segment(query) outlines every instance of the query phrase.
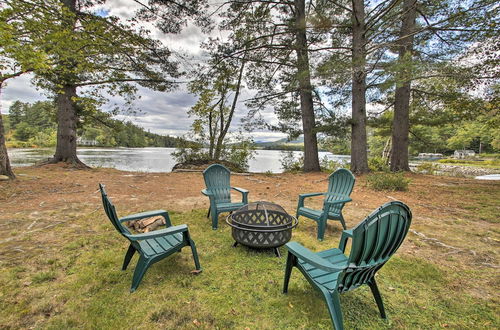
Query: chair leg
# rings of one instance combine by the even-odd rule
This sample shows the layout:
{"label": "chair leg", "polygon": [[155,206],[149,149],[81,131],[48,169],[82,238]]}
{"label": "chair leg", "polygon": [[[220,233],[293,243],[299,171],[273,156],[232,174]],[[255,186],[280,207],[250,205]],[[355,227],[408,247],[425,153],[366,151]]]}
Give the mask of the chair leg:
{"label": "chair leg", "polygon": [[334,326],[334,329],[339,330],[343,330],[343,320],[340,302],[339,293],[335,291],[331,293],[325,289],[321,289],[323,294],[328,308],[331,319]]}
{"label": "chair leg", "polygon": [[317,239],[320,241],[321,241],[324,239],[325,229],[326,231],[326,226],[327,222],[326,219],[321,219],[317,221],[318,225]]}
{"label": "chair leg", "polygon": [[209,207],[208,212],[206,217],[209,218],[210,217],[211,207]]}
{"label": "chair leg", "polygon": [[212,210],[212,215],[211,213],[212,219],[212,228],[213,230],[217,230],[218,226],[218,212],[216,210]]}
{"label": "chair leg", "polygon": [[130,291],[130,292],[134,292],[136,290],[140,283],[146,271],[149,266],[149,262],[145,257],[141,256],[136,266],[133,277],[132,281],[132,285]]}
{"label": "chair leg", "polygon": [[342,225],[344,230],[348,229],[347,228],[345,222],[345,221],[342,214],[340,214],[340,218],[339,219]]}
{"label": "chair leg", "polygon": [[295,257],[292,253],[288,252],[285,270],[284,279],[283,293],[286,294],[288,291],[289,280],[290,280],[292,270],[295,263]]}
{"label": "chair leg", "polygon": [[196,248],[194,241],[190,239],[189,241],[189,245],[190,245],[193,256],[194,261],[196,270],[201,270],[201,266],[200,265],[198,256]]}
{"label": "chair leg", "polygon": [[369,285],[378,307],[380,312],[381,318],[386,319],[386,315],[384,307],[382,298],[379,291],[378,287],[376,283],[375,278],[372,278],[369,282],[368,280],[368,285]]}
{"label": "chair leg", "polygon": [[122,268],[122,270],[126,270],[126,269],[130,262],[132,258],[136,251],[132,244],[130,244],[125,256],[124,261]]}

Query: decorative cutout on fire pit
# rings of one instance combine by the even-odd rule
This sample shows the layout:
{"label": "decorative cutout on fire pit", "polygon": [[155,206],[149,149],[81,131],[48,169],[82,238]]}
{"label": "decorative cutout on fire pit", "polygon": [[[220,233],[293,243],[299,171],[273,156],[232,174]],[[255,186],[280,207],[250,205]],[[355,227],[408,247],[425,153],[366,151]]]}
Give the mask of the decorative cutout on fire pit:
{"label": "decorative cutout on fire pit", "polygon": [[234,212],[227,217],[226,221],[232,228],[232,236],[237,243],[256,248],[274,248],[278,257],[279,255],[278,247],[285,244],[291,239],[292,229],[296,227],[298,223],[297,219],[286,212],[281,206],[268,202],[260,201],[247,204]]}

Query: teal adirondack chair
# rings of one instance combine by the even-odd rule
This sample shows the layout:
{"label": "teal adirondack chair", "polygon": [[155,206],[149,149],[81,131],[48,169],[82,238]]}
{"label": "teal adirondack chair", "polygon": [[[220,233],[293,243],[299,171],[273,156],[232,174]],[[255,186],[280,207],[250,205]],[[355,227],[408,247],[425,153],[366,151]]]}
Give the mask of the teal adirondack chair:
{"label": "teal adirondack chair", "polygon": [[[352,201],[350,197],[355,182],[355,178],[349,170],[345,169],[338,169],[329,176],[329,183],[327,193],[316,193],[300,194],[297,209],[296,216],[297,220],[301,215],[316,221],[318,225],[317,234],[318,240],[323,240],[327,224],[327,220],[339,220],[345,230],[346,226],[342,213],[345,203]],[[317,210],[305,207],[304,204],[304,200],[310,197],[319,196],[323,195],[325,196],[322,210]]]}
{"label": "teal adirondack chair", "polygon": [[[122,269],[125,271],[136,251],[140,256],[134,272],[130,293],[136,290],[149,266],[174,253],[179,251],[186,246],[190,246],[195,264],[196,270],[201,271],[201,267],[199,261],[194,241],[190,237],[188,227],[184,224],[172,227],[168,212],[163,210],[158,210],[129,215],[129,216],[118,218],[115,207],[110,201],[102,184],[99,183],[104,209],[108,217],[116,229],[126,238],[130,241],[130,245],[126,253]],[[131,234],[127,228],[121,223],[133,220],[137,220],[153,216],[160,216],[164,217],[167,228],[139,234]]]}
{"label": "teal adirondack chair", "polygon": [[[215,231],[218,226],[218,214],[225,212],[230,212],[236,210],[245,205],[248,204],[248,190],[236,187],[231,187],[230,182],[230,170],[219,164],[213,164],[204,170],[203,174],[206,188],[201,191],[204,195],[209,197],[210,203],[210,207],[207,214],[207,219],[210,215],[212,219],[212,227]],[[230,192],[232,188],[242,194],[242,202],[231,202],[231,197]]]}
{"label": "teal adirondack chair", "polygon": [[[283,293],[287,293],[292,268],[297,267],[315,289],[319,290],[326,302],[334,327],[338,330],[343,329],[343,322],[339,294],[355,289],[364,284],[369,285],[373,294],[382,318],[386,318],[383,302],[375,280],[375,273],[385,264],[401,245],[410,227],[412,215],[408,206],[398,201],[394,201],[385,204],[376,210],[354,228],[350,230],[344,230],[342,234],[338,249],[336,248],[314,253],[296,242],[287,243],[288,254],[285,271]],[[349,257],[344,254],[346,245],[349,238],[352,239]]]}

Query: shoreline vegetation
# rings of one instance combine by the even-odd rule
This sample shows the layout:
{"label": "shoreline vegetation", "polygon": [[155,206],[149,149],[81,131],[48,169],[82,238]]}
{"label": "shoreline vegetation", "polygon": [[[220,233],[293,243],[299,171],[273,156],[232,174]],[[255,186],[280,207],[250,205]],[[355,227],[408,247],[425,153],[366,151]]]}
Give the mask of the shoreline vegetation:
{"label": "shoreline vegetation", "polygon": [[[2,304],[0,311],[3,326],[15,328],[113,328],[125,324],[129,327],[164,328],[235,328],[242,329],[329,328],[331,324],[326,309],[303,277],[293,271],[288,295],[281,294],[285,258],[275,258],[271,251],[232,247],[231,228],[221,220],[219,230],[213,231],[207,218],[208,199],[199,192],[204,186],[201,173],[138,173],[106,168],[77,170],[69,165],[16,168],[17,180],[0,182],[0,235],[0,293]],[[414,215],[410,233],[398,252],[379,273],[377,278],[389,318],[385,321],[379,318],[377,308],[368,287],[341,295],[346,328],[394,329],[421,328],[494,328],[499,326],[499,291],[495,290],[500,268],[496,247],[500,239],[498,228],[498,201],[500,197],[500,183],[463,178],[404,173],[409,185],[407,191],[378,191],[369,187],[367,175],[357,176],[351,202],[343,210],[348,229],[353,227],[376,208],[387,201],[400,200],[410,206]],[[148,271],[139,289],[133,294],[128,293],[133,267],[124,272],[120,270],[127,244],[116,232],[103,212],[97,183],[105,184],[120,216],[152,209],[167,209],[174,225],[186,223],[197,246],[203,273],[196,276],[189,274],[193,268],[191,256],[186,250],[158,263]],[[294,215],[298,194],[326,189],[328,173],[253,174],[232,176],[232,184],[250,190],[249,201],[265,200],[277,203]],[[325,239],[322,243],[315,239],[315,222],[301,217],[292,238],[314,251],[337,247],[342,227],[334,222],[328,224]],[[321,198],[312,198],[310,207],[321,207]],[[116,313],[116,306],[127,306],[127,313]]]}
{"label": "shoreline vegetation", "polygon": [[[412,172],[425,174],[454,176],[461,177],[473,177],[483,175],[496,174],[500,173],[500,155],[496,154],[487,154],[468,159],[463,159],[445,158],[437,160],[427,161],[429,160],[410,159],[410,167]],[[186,170],[202,170],[208,166],[215,163],[220,163],[227,167],[234,172],[247,172],[247,170],[239,165],[229,161],[221,160],[217,161],[213,160],[205,160],[197,159],[177,163],[173,166],[172,171],[183,169]],[[327,161],[323,161],[322,168],[324,172],[331,172],[337,167],[341,165],[334,162],[330,165]],[[89,148],[94,149],[105,149],[110,147],[92,146],[80,146],[79,148],[85,149]],[[293,167],[300,168],[300,164],[289,164],[289,169],[284,171],[297,172]],[[258,150],[273,150],[285,152],[289,152],[292,150],[270,149],[255,149]],[[32,148],[8,148],[11,149],[46,149],[34,147]],[[384,169],[380,168],[370,168],[376,172]]]}

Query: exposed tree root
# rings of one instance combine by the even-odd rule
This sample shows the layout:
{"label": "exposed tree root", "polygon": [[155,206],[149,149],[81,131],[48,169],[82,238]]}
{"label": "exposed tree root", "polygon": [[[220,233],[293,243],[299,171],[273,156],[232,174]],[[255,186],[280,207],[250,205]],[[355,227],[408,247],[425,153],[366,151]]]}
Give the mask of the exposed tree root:
{"label": "exposed tree root", "polygon": [[61,163],[70,165],[74,168],[79,169],[90,169],[91,167],[87,165],[80,160],[76,157],[66,158],[65,159],[52,157],[54,158],[49,159],[46,161],[37,164],[37,166],[42,166],[52,164],[57,164]]}

